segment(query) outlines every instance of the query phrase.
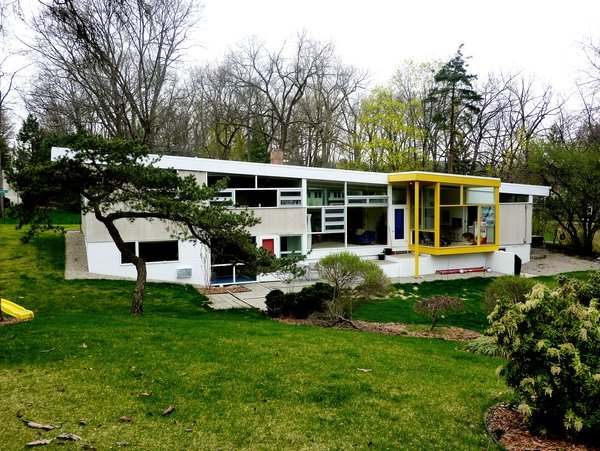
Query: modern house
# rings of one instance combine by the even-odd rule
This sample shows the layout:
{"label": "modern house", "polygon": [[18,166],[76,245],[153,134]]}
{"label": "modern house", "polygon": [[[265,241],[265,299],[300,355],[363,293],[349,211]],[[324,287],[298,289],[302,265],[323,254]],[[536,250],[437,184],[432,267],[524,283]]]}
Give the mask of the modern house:
{"label": "modern house", "polygon": [[[507,183],[495,178],[413,171],[394,173],[369,172],[172,156],[163,156],[157,163],[160,167],[172,168],[185,175],[193,174],[199,183],[212,185],[226,176],[229,180],[228,188],[220,193],[215,202],[230,201],[233,208],[251,209],[261,221],[249,231],[257,244],[279,256],[297,252],[306,255],[306,262],[315,262],[327,254],[347,250],[365,258],[375,258],[387,248],[389,255],[381,266],[389,277],[418,276],[440,272],[469,270],[475,268],[509,274],[514,272],[516,256],[525,264],[530,259],[533,196],[549,196],[549,187]],[[212,258],[208,249],[198,243],[173,240],[167,224],[161,221],[123,220],[119,227],[125,240],[148,261],[148,280],[191,283],[202,285],[236,283],[270,279],[271,275],[247,276],[230,262]],[[102,275],[135,277],[135,268],[124,260],[103,226],[90,213],[81,218],[89,271]],[[65,155],[68,149],[52,148],[53,159]]]}

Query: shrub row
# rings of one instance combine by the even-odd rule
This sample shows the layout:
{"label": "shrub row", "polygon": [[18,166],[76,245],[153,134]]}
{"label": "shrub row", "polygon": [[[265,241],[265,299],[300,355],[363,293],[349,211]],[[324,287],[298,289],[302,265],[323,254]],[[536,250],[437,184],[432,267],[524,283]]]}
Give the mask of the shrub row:
{"label": "shrub row", "polygon": [[274,290],[267,294],[266,298],[267,314],[272,317],[292,317],[302,319],[309,317],[312,313],[325,311],[326,303],[331,301],[334,293],[333,287],[324,283],[318,282],[313,285],[305,287],[298,293],[284,293],[280,290]]}

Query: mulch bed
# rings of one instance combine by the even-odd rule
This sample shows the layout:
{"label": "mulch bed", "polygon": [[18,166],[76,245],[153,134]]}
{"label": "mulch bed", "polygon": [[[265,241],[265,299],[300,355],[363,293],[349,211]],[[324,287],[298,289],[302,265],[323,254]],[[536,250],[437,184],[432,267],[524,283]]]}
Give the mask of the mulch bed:
{"label": "mulch bed", "polygon": [[248,288],[243,286],[229,286],[227,287],[209,287],[200,289],[201,293],[208,295],[219,294],[240,293],[252,291]]}
{"label": "mulch bed", "polygon": [[490,408],[487,413],[485,420],[488,433],[502,446],[508,451],[524,451],[528,450],[545,451],[573,450],[582,451],[599,451],[599,448],[578,444],[561,439],[550,438],[537,436],[530,432],[521,414],[508,406],[504,404],[499,404]]}
{"label": "mulch bed", "polygon": [[287,324],[308,325],[313,325],[321,327],[332,327],[357,330],[390,335],[397,335],[426,338],[434,338],[455,341],[469,341],[480,336],[479,333],[471,330],[454,327],[437,327],[433,331],[425,330],[411,330],[407,324],[397,323],[382,323],[362,321],[358,320],[348,321],[316,319],[307,319],[281,318],[280,321]]}

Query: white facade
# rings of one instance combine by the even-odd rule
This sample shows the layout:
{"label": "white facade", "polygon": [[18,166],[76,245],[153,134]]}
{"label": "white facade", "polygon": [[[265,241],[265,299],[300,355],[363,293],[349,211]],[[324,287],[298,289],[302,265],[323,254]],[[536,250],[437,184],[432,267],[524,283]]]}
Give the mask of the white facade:
{"label": "white facade", "polygon": [[[219,199],[231,201],[237,206],[251,209],[261,222],[249,230],[258,245],[269,249],[278,256],[295,251],[303,253],[310,264],[331,253],[346,250],[366,258],[375,258],[387,248],[391,248],[397,255],[388,256],[382,267],[389,277],[404,277],[414,275],[417,260],[420,275],[432,274],[437,271],[479,267],[502,273],[513,273],[515,254],[525,263],[529,260],[533,196],[548,196],[548,187],[502,183],[498,191],[508,201],[500,203],[498,250],[483,252],[469,252],[459,255],[428,255],[424,250],[415,261],[409,242],[411,206],[407,195],[402,196],[402,188],[388,182],[388,174],[382,173],[264,164],[182,157],[164,156],[157,163],[160,167],[176,169],[184,175],[193,174],[202,185],[227,175],[232,180],[231,187],[221,193]],[[117,225],[125,241],[134,246],[136,252],[156,252],[164,247],[167,261],[148,262],[148,280],[187,283],[202,285],[247,282],[248,278],[238,278],[233,267],[225,262],[211,261],[210,251],[200,244],[189,241],[177,241],[172,238],[174,225],[160,221],[137,220],[132,222],[124,220]],[[135,278],[135,267],[121,259],[121,255],[102,224],[90,214],[81,219],[90,273]],[[68,149],[54,148],[52,154],[53,159],[69,153]],[[258,275],[257,280],[268,280],[271,275]],[[160,256],[152,254],[152,258],[160,260]]]}

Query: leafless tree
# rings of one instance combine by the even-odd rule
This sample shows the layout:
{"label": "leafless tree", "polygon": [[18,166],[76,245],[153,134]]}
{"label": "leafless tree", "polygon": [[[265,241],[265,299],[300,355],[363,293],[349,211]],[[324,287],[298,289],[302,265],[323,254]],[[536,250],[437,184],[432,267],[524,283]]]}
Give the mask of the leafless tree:
{"label": "leafless tree", "polygon": [[156,139],[162,124],[174,101],[175,70],[182,56],[188,34],[196,16],[195,0],[125,0],[117,2],[110,0],[52,0],[42,6],[41,12],[31,23],[37,37],[31,47],[37,53],[40,66],[46,74],[58,73],[60,78],[53,83],[66,83],[76,87],[84,108],[92,110],[99,125],[108,136],[135,138],[153,147],[161,146]]}

